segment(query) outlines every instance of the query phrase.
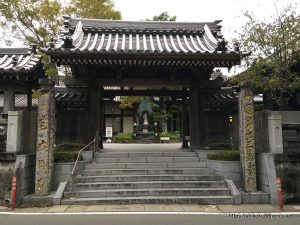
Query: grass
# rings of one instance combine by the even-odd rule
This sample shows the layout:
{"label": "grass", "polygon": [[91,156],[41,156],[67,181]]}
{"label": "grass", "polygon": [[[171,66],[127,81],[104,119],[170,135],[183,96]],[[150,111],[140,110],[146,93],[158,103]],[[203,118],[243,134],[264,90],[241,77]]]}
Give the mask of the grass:
{"label": "grass", "polygon": [[158,136],[163,137],[169,137],[171,141],[172,140],[178,140],[178,136],[176,133],[164,132],[163,132],[158,134],[160,135]]}
{"label": "grass", "polygon": [[125,142],[125,143],[132,142],[134,139],[134,137],[132,133],[123,133],[119,134],[115,136],[114,137],[117,143],[118,142],[122,142],[120,143]]}
{"label": "grass", "polygon": [[210,143],[205,146],[205,147],[213,150],[231,150],[232,148],[231,144],[229,143]]}

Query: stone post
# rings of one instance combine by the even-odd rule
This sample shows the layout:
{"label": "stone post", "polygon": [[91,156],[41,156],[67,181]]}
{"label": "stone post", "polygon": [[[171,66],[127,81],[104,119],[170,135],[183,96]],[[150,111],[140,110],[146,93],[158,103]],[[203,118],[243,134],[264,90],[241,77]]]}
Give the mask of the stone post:
{"label": "stone post", "polygon": [[21,146],[21,139],[23,112],[21,111],[8,111],[8,116],[7,135],[7,139],[6,152],[13,152],[17,153],[20,152],[22,147],[24,147],[25,146]]}
{"label": "stone post", "polygon": [[53,154],[55,142],[55,130],[56,126],[55,111],[56,113],[55,104],[55,100],[53,88],[55,83],[49,79],[40,79],[41,88],[40,91],[40,95],[38,103],[38,126],[37,145],[36,166],[35,189],[35,194],[38,196],[43,196],[49,194],[50,189],[52,184],[53,162]]}
{"label": "stone post", "polygon": [[239,121],[240,143],[240,151],[242,167],[243,177],[243,188],[245,192],[257,191],[256,176],[255,149],[254,130],[254,114],[253,95],[252,91],[243,87],[239,94]]}
{"label": "stone post", "polygon": [[283,154],[283,147],[282,128],[282,118],[280,114],[277,114],[277,112],[272,112],[271,115],[268,115],[268,128],[269,146],[270,152],[276,154]]}
{"label": "stone post", "polygon": [[9,87],[8,89],[4,91],[4,101],[3,110],[3,114],[7,115],[8,113],[8,111],[14,111],[15,107],[15,88],[13,87]]}

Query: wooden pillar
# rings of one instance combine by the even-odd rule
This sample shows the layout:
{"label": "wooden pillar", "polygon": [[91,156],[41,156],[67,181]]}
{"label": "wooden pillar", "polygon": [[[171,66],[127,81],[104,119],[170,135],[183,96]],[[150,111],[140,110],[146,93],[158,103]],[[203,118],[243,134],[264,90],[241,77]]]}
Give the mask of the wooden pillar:
{"label": "wooden pillar", "polygon": [[199,97],[199,88],[194,86],[191,86],[189,89],[189,115],[190,135],[190,149],[193,150],[200,149],[200,123],[199,118],[200,114]]}
{"label": "wooden pillar", "polygon": [[100,132],[101,118],[101,112],[102,88],[98,85],[96,81],[93,81],[89,86],[89,100],[88,111],[89,109],[88,116],[89,125],[88,128],[88,142],[92,141],[95,137],[96,133],[96,130]]}
{"label": "wooden pillar", "polygon": [[199,135],[197,145],[199,150],[203,146],[205,138],[205,113],[202,109],[203,95],[202,91],[199,87],[198,92],[198,96],[197,100],[199,113],[198,111],[198,131]]}
{"label": "wooden pillar", "polygon": [[99,105],[100,103],[100,113],[99,111],[100,117],[100,122],[99,126],[100,126],[99,132],[100,138],[100,149],[103,149],[103,145],[104,129],[104,125],[105,123],[104,118],[105,120],[104,115],[105,111],[104,107],[103,92],[103,87],[101,87],[101,91],[100,100]]}
{"label": "wooden pillar", "polygon": [[30,88],[27,92],[27,109],[30,110],[32,109],[32,92]]}
{"label": "wooden pillar", "polygon": [[8,113],[8,111],[14,111],[15,109],[15,89],[14,87],[10,87],[4,91],[4,101],[3,110],[3,114],[7,115]]}
{"label": "wooden pillar", "polygon": [[53,154],[55,142],[56,120],[55,116],[56,110],[55,98],[53,89],[54,85],[53,81],[49,79],[40,79],[41,88],[40,91],[40,95],[38,103],[38,125],[37,144],[36,165],[35,188],[35,194],[38,196],[43,196],[48,194],[51,189],[52,185],[53,163],[54,154]]}
{"label": "wooden pillar", "polygon": [[188,120],[187,109],[186,98],[183,98],[182,103],[182,127],[181,125],[182,133],[182,148],[189,148],[188,143],[188,139],[187,141],[185,137],[188,135]]}
{"label": "wooden pillar", "polygon": [[250,89],[242,88],[239,94],[239,122],[240,144],[240,152],[242,165],[243,179],[243,187],[244,191],[249,192],[257,190],[256,177],[255,150],[254,118],[253,93]]}

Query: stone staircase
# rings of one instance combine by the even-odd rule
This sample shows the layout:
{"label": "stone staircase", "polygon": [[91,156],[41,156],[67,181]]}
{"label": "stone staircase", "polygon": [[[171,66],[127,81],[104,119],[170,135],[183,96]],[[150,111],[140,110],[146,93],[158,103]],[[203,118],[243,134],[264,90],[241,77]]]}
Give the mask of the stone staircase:
{"label": "stone staircase", "polygon": [[163,203],[170,204],[174,203],[185,204],[193,203],[198,204],[234,204],[234,198],[230,195],[230,191],[222,176],[214,174],[213,170],[206,168],[206,161],[198,159],[197,153],[177,150],[176,151],[154,152],[138,152],[134,151],[120,152],[114,152],[106,151],[96,154],[96,163],[87,164],[84,170],[80,170],[74,180],[74,195],[72,195],[72,186],[69,184],[64,194],[64,198],[61,204],[134,204],[157,203]]}

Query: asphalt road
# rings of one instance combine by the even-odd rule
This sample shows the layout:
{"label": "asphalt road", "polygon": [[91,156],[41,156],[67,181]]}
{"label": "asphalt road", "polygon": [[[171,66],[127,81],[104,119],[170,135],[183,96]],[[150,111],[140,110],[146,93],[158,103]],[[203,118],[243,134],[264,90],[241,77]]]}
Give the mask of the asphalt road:
{"label": "asphalt road", "polygon": [[122,215],[116,214],[118,215],[0,215],[0,225],[68,225],[136,225],[207,225],[213,225],[217,224],[228,225],[240,224],[245,225],[268,225],[266,224],[275,225],[300,225],[300,215],[293,215],[293,217],[279,218],[231,218],[227,215],[134,215]]}

